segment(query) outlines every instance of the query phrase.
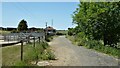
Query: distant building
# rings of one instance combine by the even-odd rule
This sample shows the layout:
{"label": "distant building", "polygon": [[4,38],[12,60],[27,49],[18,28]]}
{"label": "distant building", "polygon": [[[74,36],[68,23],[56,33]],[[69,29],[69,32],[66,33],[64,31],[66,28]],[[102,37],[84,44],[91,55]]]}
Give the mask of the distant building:
{"label": "distant building", "polygon": [[48,26],[47,29],[46,27],[44,31],[48,34],[46,35],[55,35],[56,33],[56,29],[52,28],[54,27]]}
{"label": "distant building", "polygon": [[37,30],[37,28],[33,27],[32,28],[28,28],[28,32],[29,31],[33,32]]}

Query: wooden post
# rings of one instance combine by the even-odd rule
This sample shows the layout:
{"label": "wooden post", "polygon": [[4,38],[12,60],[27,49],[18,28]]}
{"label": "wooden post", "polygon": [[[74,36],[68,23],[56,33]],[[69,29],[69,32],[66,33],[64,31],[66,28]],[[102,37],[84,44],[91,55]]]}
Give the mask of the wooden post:
{"label": "wooden post", "polygon": [[9,35],[7,40],[8,40],[9,43]]}
{"label": "wooden post", "polygon": [[33,38],[34,42],[32,43],[34,43],[33,47],[35,47],[35,37]]}
{"label": "wooden post", "polygon": [[14,34],[14,40],[15,42],[15,37],[16,37]]}
{"label": "wooden post", "polygon": [[28,36],[28,43],[30,43],[30,36]]}
{"label": "wooden post", "polygon": [[40,42],[40,37],[38,37],[39,39],[39,44]]}
{"label": "wooden post", "polygon": [[26,37],[26,43],[28,43],[28,37]]}
{"label": "wooden post", "polygon": [[9,41],[11,41],[11,35],[9,38]]}
{"label": "wooden post", "polygon": [[23,59],[23,40],[19,41],[21,42],[21,62]]}
{"label": "wooden post", "polygon": [[4,41],[6,41],[6,35],[4,35]]}
{"label": "wooden post", "polygon": [[42,41],[45,40],[45,37],[42,36]]}

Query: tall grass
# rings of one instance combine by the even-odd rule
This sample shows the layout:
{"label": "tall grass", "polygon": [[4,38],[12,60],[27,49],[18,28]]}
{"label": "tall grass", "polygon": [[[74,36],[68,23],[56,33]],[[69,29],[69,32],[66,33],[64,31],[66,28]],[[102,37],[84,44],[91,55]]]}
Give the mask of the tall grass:
{"label": "tall grass", "polygon": [[78,43],[76,45],[80,46],[84,46],[89,49],[93,49],[98,51],[101,52],[111,55],[118,58],[120,57],[119,52],[120,54],[120,50],[116,48],[108,46],[104,46],[104,44],[100,42],[102,41],[100,40],[88,40],[85,36],[84,38],[83,34],[79,34],[78,36],[73,38],[74,37],[68,36],[70,40],[71,37],[73,39],[71,40],[75,40],[71,42]]}
{"label": "tall grass", "polygon": [[[36,42],[35,47],[33,47],[33,44],[28,44],[24,45],[23,49],[24,47],[23,52],[24,50],[23,55],[23,61],[20,60],[20,46],[14,46],[2,48],[3,50],[3,55],[2,53],[3,60],[3,64],[1,65],[6,66],[36,66],[36,64],[38,61],[45,60],[50,60],[51,59],[50,56],[52,56],[53,59],[55,57],[51,52],[49,49],[49,45],[45,42],[41,42],[41,43]],[[45,53],[46,50],[48,54],[49,53],[51,55],[46,54]],[[32,62],[35,62],[35,64],[32,64]],[[46,57],[46,59],[43,58]],[[42,56],[44,57],[41,57]]]}

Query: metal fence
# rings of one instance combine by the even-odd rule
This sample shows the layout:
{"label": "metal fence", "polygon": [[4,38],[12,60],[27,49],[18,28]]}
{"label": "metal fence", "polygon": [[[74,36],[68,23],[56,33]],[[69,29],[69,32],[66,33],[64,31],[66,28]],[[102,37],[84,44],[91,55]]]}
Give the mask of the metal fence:
{"label": "metal fence", "polygon": [[[2,35],[1,38],[3,40],[6,42],[15,41],[17,41],[16,44],[19,43],[20,41],[27,42],[34,41],[34,39],[37,41],[41,41],[45,40],[45,33],[43,32],[35,33],[37,32],[34,32],[30,33],[11,33],[6,35]],[[2,43],[2,47],[13,44],[14,44],[16,43]]]}
{"label": "metal fence", "polygon": [[11,33],[7,35],[3,35],[4,37],[4,39],[2,40],[7,41],[19,41],[24,39],[24,40],[28,38],[29,37],[35,37],[35,38],[39,37],[43,39],[44,39],[44,35],[45,36],[44,32],[38,33],[33,33],[35,32],[31,33]]}
{"label": "metal fence", "polygon": [[45,33],[41,32],[42,33],[11,33],[7,35],[4,35],[3,38],[4,41],[18,41],[13,43],[2,44],[2,47],[9,46],[15,44],[21,43],[21,45],[20,49],[21,49],[20,53],[21,57],[20,58],[22,62],[23,58],[23,43],[25,42],[29,42],[31,39],[33,42],[33,47],[35,47],[35,42],[38,41],[39,41],[39,43],[44,40],[45,40]]}

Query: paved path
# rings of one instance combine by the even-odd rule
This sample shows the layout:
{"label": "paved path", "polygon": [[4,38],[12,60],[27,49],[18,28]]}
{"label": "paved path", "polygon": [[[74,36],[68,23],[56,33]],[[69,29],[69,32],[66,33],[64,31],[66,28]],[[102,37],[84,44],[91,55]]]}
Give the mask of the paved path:
{"label": "paved path", "polygon": [[59,60],[51,61],[51,62],[53,66],[118,66],[118,59],[112,57],[102,53],[96,52],[95,50],[87,49],[86,48],[81,46],[77,46],[73,45],[70,41],[63,36],[59,36],[61,37],[58,37],[54,39],[53,40],[53,41],[49,43],[55,54],[58,59]]}

